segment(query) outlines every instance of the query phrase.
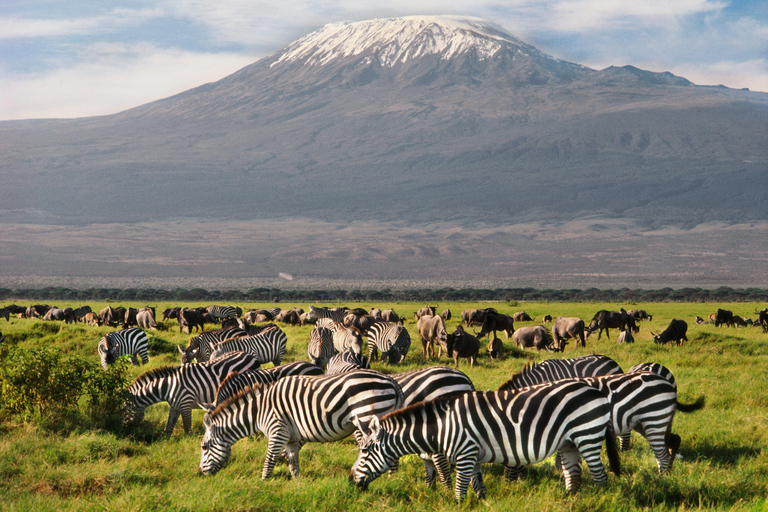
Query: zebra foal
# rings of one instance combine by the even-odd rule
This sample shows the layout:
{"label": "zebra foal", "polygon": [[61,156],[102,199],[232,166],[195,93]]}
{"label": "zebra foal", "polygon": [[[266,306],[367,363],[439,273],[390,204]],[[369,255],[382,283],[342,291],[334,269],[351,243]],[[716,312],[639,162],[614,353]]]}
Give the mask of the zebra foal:
{"label": "zebra foal", "polygon": [[610,407],[606,398],[597,389],[578,381],[560,381],[514,392],[469,392],[445,399],[422,402],[386,415],[382,418],[355,422],[363,435],[357,459],[350,473],[350,480],[363,489],[390,467],[402,456],[412,453],[442,453],[457,469],[455,498],[463,502],[471,480],[478,498],[484,498],[485,492],[480,463],[498,463],[508,466],[524,465],[543,460],[559,449],[563,455],[566,490],[573,492],[581,486],[581,455],[585,459],[595,482],[604,483],[608,478],[600,458],[602,444],[605,439],[612,470],[619,475],[619,460],[611,425]]}
{"label": "zebra foal", "polygon": [[269,479],[272,475],[275,464],[284,448],[292,477],[299,476],[299,450],[306,442],[330,442],[343,439],[356,431],[352,418],[359,417],[367,420],[402,407],[403,399],[401,388],[391,377],[369,370],[358,370],[337,375],[311,376],[288,376],[268,385],[247,387],[222,403],[204,416],[206,431],[201,444],[200,473],[215,474],[226,465],[231,455],[231,446],[240,439],[261,432],[268,438],[268,450],[262,473],[262,479]]}

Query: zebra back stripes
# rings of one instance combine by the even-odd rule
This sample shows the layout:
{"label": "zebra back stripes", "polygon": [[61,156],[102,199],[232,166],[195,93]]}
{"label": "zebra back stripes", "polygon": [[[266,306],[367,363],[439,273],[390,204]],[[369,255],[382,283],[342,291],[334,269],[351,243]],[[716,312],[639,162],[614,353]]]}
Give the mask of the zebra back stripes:
{"label": "zebra back stripes", "polygon": [[312,376],[323,375],[322,368],[314,364],[302,361],[298,361],[273,367],[265,370],[255,369],[240,372],[234,371],[227,376],[219,385],[216,395],[215,404],[220,404],[246,387],[272,383],[283,377],[291,375],[308,375]]}
{"label": "zebra back stripes", "polygon": [[310,334],[310,338],[308,348],[308,355],[311,361],[318,366],[325,367],[332,356],[336,353],[333,342],[333,333],[332,329],[333,320],[322,318],[318,320]]}
{"label": "zebra back stripes", "polygon": [[100,358],[102,367],[106,369],[115,362],[117,358],[125,355],[130,356],[133,365],[138,365],[137,356],[141,357],[143,365],[148,363],[148,339],[146,334],[141,329],[135,328],[130,328],[108,333],[98,342],[97,348]]}
{"label": "zebra back stripes", "polygon": [[214,402],[220,382],[231,372],[241,372],[259,368],[259,361],[255,356],[241,352],[230,352],[219,358],[200,363],[174,367],[168,366],[157,368],[143,373],[128,387],[124,412],[124,425],[130,425],[142,420],[145,407],[164,401],[169,403],[170,410],[165,432],[170,436],[179,417],[181,416],[185,433],[189,434],[191,427],[191,412],[193,408],[199,408],[198,403]]}
{"label": "zebra back stripes", "polygon": [[287,347],[287,335],[280,329],[264,331],[256,335],[228,339],[216,345],[211,357],[217,357],[227,352],[234,351],[241,351],[248,352],[256,356],[264,364],[271,361],[276,367],[281,363]]}
{"label": "zebra back stripes", "polygon": [[299,472],[298,452],[302,444],[309,442],[333,442],[349,436],[355,429],[352,418],[361,418],[365,421],[400,408],[403,402],[401,387],[390,377],[367,369],[341,374],[312,377],[306,376],[287,376],[269,385],[248,387],[219,405],[204,417],[206,432],[202,441],[200,471],[205,474],[214,474],[227,464],[233,443],[240,439],[260,431],[268,438],[268,450],[262,473],[263,480],[270,478],[276,461],[285,447],[291,473],[295,478]]}
{"label": "zebra back stripes", "polygon": [[309,306],[308,319],[311,321],[315,321],[321,318],[328,318],[339,324],[343,324],[347,312],[347,308],[336,308],[330,309],[326,307],[315,307],[311,305]]}
{"label": "zebra back stripes", "polygon": [[361,354],[350,352],[342,352],[331,357],[327,364],[326,373],[330,375],[343,373],[359,369],[370,369],[370,363],[368,359]]}
{"label": "zebra back stripes", "polygon": [[240,328],[233,327],[233,328],[220,329],[204,332],[199,335],[192,338],[187,348],[183,350],[179,345],[178,349],[181,355],[181,364],[187,364],[194,361],[201,362],[208,361],[211,357],[211,355],[217,344],[227,339],[249,335],[246,331]]}
{"label": "zebra back stripes", "polygon": [[541,461],[559,449],[563,452],[566,489],[576,491],[581,484],[579,455],[583,456],[596,482],[603,483],[608,479],[600,458],[602,443],[606,438],[612,469],[619,474],[618,454],[611,431],[611,416],[608,401],[600,391],[583,382],[567,380],[537,386],[514,392],[468,392],[450,398],[419,403],[371,421],[368,425],[361,421],[357,423],[363,435],[358,457],[349,478],[363,489],[402,456],[411,453],[443,453],[449,462],[456,465],[457,473],[455,495],[460,502],[464,498],[471,479],[478,498],[484,497],[485,491],[479,463],[499,463],[509,467]]}
{"label": "zebra back stripes", "polygon": [[626,373],[631,373],[645,371],[649,371],[656,374],[660,375],[672,383],[676,389],[676,384],[675,377],[669,369],[658,363],[651,362],[647,362],[638,364],[629,369]]}
{"label": "zebra back stripes", "polygon": [[213,317],[219,320],[236,317],[240,317],[236,308],[232,306],[216,305],[211,305],[206,308],[207,312]]}
{"label": "zebra back stripes", "polygon": [[411,344],[411,339],[407,329],[402,326],[390,323],[383,320],[379,320],[371,325],[367,333],[368,343],[368,357],[370,361],[381,352],[381,359],[387,358],[389,364],[393,364],[401,362],[407,354]]}
{"label": "zebra back stripes", "polygon": [[601,355],[588,355],[569,359],[553,359],[545,360],[538,364],[526,365],[521,371],[514,375],[500,387],[499,391],[512,390],[567,378],[590,377],[623,373],[621,367],[609,357]]}

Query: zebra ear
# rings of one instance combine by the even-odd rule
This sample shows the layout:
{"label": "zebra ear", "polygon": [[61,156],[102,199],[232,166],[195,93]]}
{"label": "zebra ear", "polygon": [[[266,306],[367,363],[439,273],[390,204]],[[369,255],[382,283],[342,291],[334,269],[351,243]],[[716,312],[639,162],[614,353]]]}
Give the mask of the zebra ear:
{"label": "zebra ear", "polygon": [[206,413],[204,416],[203,420],[206,430],[210,430],[210,429],[212,425],[212,421],[210,417],[210,413]]}
{"label": "zebra ear", "polygon": [[370,434],[374,437],[378,437],[380,426],[379,418],[377,416],[373,416],[369,424]]}
{"label": "zebra ear", "polygon": [[355,426],[363,435],[363,436],[367,437],[369,433],[368,425],[367,425],[360,420],[357,416],[352,417],[352,421]]}

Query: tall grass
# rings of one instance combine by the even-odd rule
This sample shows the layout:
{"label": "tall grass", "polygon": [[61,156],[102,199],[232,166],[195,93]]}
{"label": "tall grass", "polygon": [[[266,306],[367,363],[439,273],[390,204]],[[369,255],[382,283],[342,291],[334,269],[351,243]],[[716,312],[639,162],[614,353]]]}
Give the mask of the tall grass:
{"label": "tall grass", "polygon": [[[56,431],[3,412],[0,416],[0,509],[21,510],[343,510],[347,511],[475,509],[557,511],[615,511],[709,509],[718,510],[768,510],[768,336],[758,328],[721,328],[693,323],[696,314],[705,317],[720,306],[746,317],[762,304],[617,304],[581,303],[439,304],[454,312],[447,329],[456,327],[461,309],[492,306],[507,314],[524,309],[537,321],[545,314],[583,317],[587,322],[598,309],[646,309],[654,315],[652,322],[643,322],[634,344],[617,345],[615,331],[597,341],[597,332],[587,340],[587,349],[575,349],[572,342],[563,355],[513,349],[512,340],[504,340],[505,355],[501,361],[491,361],[483,352],[474,368],[459,362],[478,389],[495,389],[527,362],[594,353],[609,355],[626,369],[640,362],[656,361],[670,368],[677,379],[680,402],[691,402],[703,393],[708,403],[703,410],[689,414],[678,413],[672,429],[682,437],[681,455],[669,475],[660,476],[647,442],[634,433],[632,449],[622,454],[622,477],[611,476],[606,486],[596,486],[587,473],[580,493],[568,495],[551,459],[533,466],[526,481],[507,483],[500,466],[484,466],[488,499],[479,503],[471,493],[463,505],[455,505],[452,491],[440,486],[428,490],[423,483],[423,462],[413,455],[402,459],[399,473],[374,480],[367,492],[360,492],[346,481],[357,451],[352,439],[330,444],[307,444],[300,452],[301,476],[292,480],[285,464],[279,464],[271,481],[260,481],[267,441],[261,436],[236,442],[229,465],[213,477],[198,476],[203,411],[194,412],[192,433],[187,437],[179,424],[170,439],[162,434],[168,412],[166,403],[149,408],[142,426],[127,434],[81,428]],[[13,319],[0,325],[7,342],[24,347],[57,346],[65,353],[97,361],[96,344],[109,328]],[[132,377],[157,366],[179,363],[176,345],[186,346],[191,335],[180,334],[174,321],[158,331],[150,331],[150,364],[130,369]],[[404,364],[394,367],[374,361],[373,368],[390,373],[438,363],[424,360],[411,313],[424,304],[376,304],[393,308],[406,318],[413,344]],[[681,347],[655,345],[649,331],[662,331],[673,317],[688,321],[688,342]],[[281,326],[290,340],[285,361],[305,359],[310,327]],[[370,308],[371,303],[346,305]],[[242,304],[245,309],[266,305]],[[95,311],[105,305],[91,304]]]}

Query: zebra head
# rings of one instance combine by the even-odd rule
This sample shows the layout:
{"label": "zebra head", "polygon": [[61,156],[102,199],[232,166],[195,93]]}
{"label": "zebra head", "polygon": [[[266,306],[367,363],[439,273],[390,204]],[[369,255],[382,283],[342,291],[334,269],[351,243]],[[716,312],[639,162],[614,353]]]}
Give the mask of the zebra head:
{"label": "zebra head", "polygon": [[204,415],[204,424],[206,431],[201,443],[201,459],[199,469],[199,473],[207,475],[214,475],[224,467],[226,466],[231,455],[231,444],[223,440],[217,434],[218,428],[213,422],[208,412]]}
{"label": "zebra head", "polygon": [[358,456],[350,472],[349,481],[355,483],[361,490],[367,490],[369,484],[388,470],[397,466],[398,457],[391,455],[388,449],[388,432],[381,427],[378,417],[374,416],[367,426],[356,417],[352,421],[362,434],[362,439],[360,443]]}
{"label": "zebra head", "polygon": [[99,354],[102,367],[106,369],[115,362],[116,358],[114,352],[114,346],[110,342],[109,335],[107,335],[98,343],[97,350]]}
{"label": "zebra head", "polygon": [[180,347],[182,346],[177,345],[179,351],[181,355],[180,361],[182,365],[192,363],[196,357],[198,352],[197,348],[190,350],[189,349],[185,350]]}

